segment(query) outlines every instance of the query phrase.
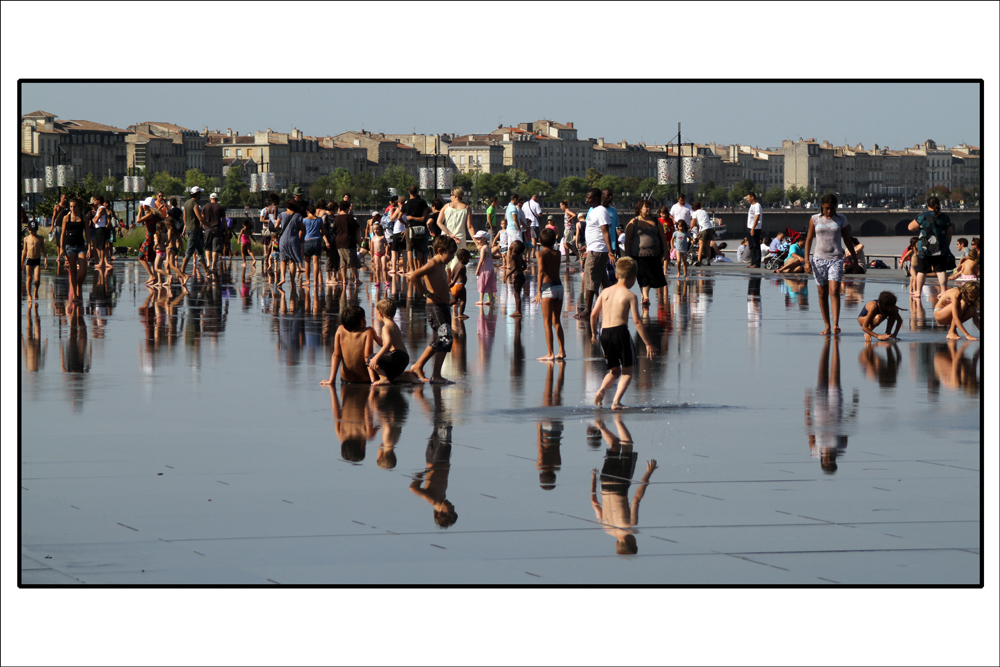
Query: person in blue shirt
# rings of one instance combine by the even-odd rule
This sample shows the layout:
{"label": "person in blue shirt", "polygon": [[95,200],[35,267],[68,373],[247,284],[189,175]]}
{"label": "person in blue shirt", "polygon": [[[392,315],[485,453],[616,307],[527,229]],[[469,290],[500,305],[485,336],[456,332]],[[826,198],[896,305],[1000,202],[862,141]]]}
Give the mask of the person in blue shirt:
{"label": "person in blue shirt", "polygon": [[773,271],[775,273],[803,273],[805,261],[804,251],[802,247],[799,243],[795,242],[789,248],[789,252],[784,265],[780,268]]}
{"label": "person in blue shirt", "polygon": [[607,208],[610,219],[609,228],[608,230],[610,239],[612,253],[617,257],[619,254],[619,250],[617,241],[619,234],[619,219],[617,210],[611,205],[613,201],[613,194],[610,188],[604,188],[602,191],[602,198],[601,205]]}
{"label": "person in blue shirt", "polygon": [[770,244],[769,248],[769,252],[776,254],[780,252],[785,242],[785,236],[784,232],[778,232]]}

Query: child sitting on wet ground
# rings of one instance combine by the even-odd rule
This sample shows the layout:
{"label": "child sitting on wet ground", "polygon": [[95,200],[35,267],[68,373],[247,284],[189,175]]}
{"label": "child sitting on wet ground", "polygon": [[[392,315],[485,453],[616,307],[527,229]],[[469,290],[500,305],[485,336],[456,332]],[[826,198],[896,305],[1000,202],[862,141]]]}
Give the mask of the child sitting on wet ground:
{"label": "child sitting on wet ground", "polygon": [[331,360],[331,370],[329,378],[320,382],[321,385],[327,386],[335,384],[338,369],[340,369],[341,381],[345,383],[359,383],[370,384],[376,381],[378,377],[366,364],[375,344],[382,345],[382,341],[374,330],[367,326],[364,308],[351,304],[341,312],[341,323],[336,332],[334,342],[334,350]]}
{"label": "child sitting on wet ground", "polygon": [[[902,319],[899,313],[896,296],[892,292],[882,291],[877,300],[869,301],[864,307],[858,317],[858,322],[865,334],[865,342],[870,342],[873,336],[880,340],[888,340],[896,337],[902,324]],[[881,335],[875,333],[874,329],[882,322],[886,322],[886,333]],[[895,321],[895,330],[891,329]]]}
{"label": "child sitting on wet ground", "polygon": [[[641,320],[638,299],[631,289],[635,283],[637,274],[637,264],[631,257],[623,257],[616,262],[615,269],[617,283],[601,292],[591,314],[591,323],[594,344],[600,342],[609,370],[595,396],[595,404],[601,406],[606,393],[615,380],[620,378],[612,405],[612,410],[624,410],[621,400],[631,381],[633,369],[638,360],[628,328],[628,317],[630,312],[640,337],[646,346],[647,357],[651,358],[657,353],[646,333]],[[602,317],[603,327],[598,337],[598,317]]]}
{"label": "child sitting on wet ground", "polygon": [[376,318],[380,322],[382,347],[376,352],[367,358],[369,369],[377,374],[379,378],[374,385],[386,385],[396,383],[420,383],[420,379],[408,370],[409,358],[400,330],[393,319],[397,310],[396,302],[388,298],[383,298],[376,303]]}
{"label": "child sitting on wet ground", "polygon": [[450,272],[450,290],[453,297],[451,303],[454,309],[454,317],[461,319],[466,319],[469,317],[465,315],[465,309],[467,301],[467,291],[466,287],[467,279],[467,265],[471,258],[470,252],[467,249],[463,248],[456,251],[455,257],[457,261]]}
{"label": "child sitting on wet ground", "polygon": [[[547,355],[539,358],[538,361],[565,360],[564,337],[560,318],[564,294],[564,289],[560,279],[561,254],[554,249],[556,235],[554,231],[546,227],[539,235],[540,247],[536,253],[539,287],[534,300],[541,305],[547,348]],[[552,342],[553,327],[555,329],[559,345],[559,355],[554,354]]]}
{"label": "child sitting on wet ground", "polygon": [[408,281],[419,289],[421,281],[427,290],[427,297],[425,306],[427,323],[431,330],[431,338],[426,349],[410,370],[422,381],[428,381],[423,372],[424,365],[433,355],[434,363],[432,375],[429,382],[433,384],[444,384],[449,382],[440,373],[446,356],[451,350],[453,340],[451,326],[451,296],[446,265],[455,257],[457,246],[455,240],[448,236],[438,235],[433,244],[434,256],[419,268],[406,274]]}

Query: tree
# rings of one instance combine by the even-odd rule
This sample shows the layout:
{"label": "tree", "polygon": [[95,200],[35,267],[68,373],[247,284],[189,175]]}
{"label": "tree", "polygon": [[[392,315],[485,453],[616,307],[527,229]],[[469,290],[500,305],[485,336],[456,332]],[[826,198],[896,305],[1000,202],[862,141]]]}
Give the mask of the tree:
{"label": "tree", "polygon": [[652,194],[655,190],[657,186],[657,181],[655,177],[650,177],[641,181],[637,181],[632,191],[643,196],[652,198]]}
{"label": "tree", "polygon": [[184,188],[188,189],[196,186],[208,191],[214,190],[216,186],[215,180],[209,177],[196,168],[186,170]]}
{"label": "tree", "polygon": [[147,182],[153,191],[162,191],[166,197],[183,194],[184,189],[184,182],[177,178],[172,177],[167,171],[159,171]]}
{"label": "tree", "polygon": [[928,198],[934,196],[938,197],[940,201],[945,201],[950,197],[950,192],[947,187],[942,185],[937,185],[939,186],[934,186],[927,191],[926,196]]}
{"label": "tree", "polygon": [[585,178],[589,189],[590,188],[596,187],[596,183],[602,176],[601,172],[592,167],[587,170]]}
{"label": "tree", "polygon": [[525,184],[530,180],[530,176],[522,170],[518,169],[510,169],[505,174],[512,191],[516,191],[517,188]]}
{"label": "tree", "polygon": [[603,190],[603,189],[607,188],[611,190],[613,194],[617,195],[626,191],[624,179],[611,175],[605,175],[600,177],[592,187],[596,187]]}
{"label": "tree", "polygon": [[713,205],[719,205],[727,201],[728,193],[724,187],[720,186],[716,186],[709,191],[708,196]]}
{"label": "tree", "polygon": [[582,177],[565,177],[561,180],[556,189],[556,193],[560,200],[567,200],[571,204],[584,201],[586,192],[588,188],[587,182]]}
{"label": "tree", "polygon": [[532,179],[516,188],[515,192],[529,198],[535,194],[542,195],[544,192],[547,196],[553,194],[554,190],[553,186],[546,182],[538,179]]}
{"label": "tree", "polygon": [[220,193],[220,204],[224,207],[235,207],[241,205],[240,192],[244,186],[242,178],[242,166],[238,165],[232,165],[229,169],[225,177],[223,187]]}
{"label": "tree", "polygon": [[792,205],[804,199],[804,192],[801,187],[794,185],[785,190],[785,196]]}
{"label": "tree", "polygon": [[[416,180],[402,165],[390,164],[381,174],[382,179],[385,189],[392,188],[396,189],[400,197],[405,197],[407,191],[410,186],[416,184]],[[355,197],[358,193],[352,193]]]}
{"label": "tree", "polygon": [[785,195],[784,189],[779,186],[775,186],[769,189],[768,189],[764,196],[765,200],[772,205],[776,204],[780,205]]}
{"label": "tree", "polygon": [[740,184],[735,184],[728,193],[728,200],[733,204],[737,204],[745,198],[747,194],[747,190]]}

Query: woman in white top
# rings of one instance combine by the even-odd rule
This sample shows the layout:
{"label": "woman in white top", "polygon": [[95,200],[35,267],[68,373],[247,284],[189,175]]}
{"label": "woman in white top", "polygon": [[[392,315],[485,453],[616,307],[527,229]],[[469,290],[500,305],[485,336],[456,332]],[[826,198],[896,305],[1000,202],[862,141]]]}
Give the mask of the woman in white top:
{"label": "woman in white top", "polygon": [[98,261],[94,269],[99,270],[103,268],[112,268],[107,256],[108,224],[108,219],[107,208],[103,197],[99,196],[94,196],[93,201],[95,208],[93,217],[94,235],[94,248]]}
{"label": "woman in white top", "polygon": [[451,193],[451,201],[443,207],[438,217],[437,224],[442,231],[456,241],[457,247],[461,249],[466,247],[467,236],[474,236],[475,232],[471,222],[470,209],[464,202],[464,190],[460,187],[455,187]]}

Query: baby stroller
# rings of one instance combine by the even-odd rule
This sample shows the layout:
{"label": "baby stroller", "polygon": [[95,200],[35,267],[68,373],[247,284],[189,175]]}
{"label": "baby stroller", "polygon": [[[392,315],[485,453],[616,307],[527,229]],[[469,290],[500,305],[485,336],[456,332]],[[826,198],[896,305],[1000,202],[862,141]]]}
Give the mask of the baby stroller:
{"label": "baby stroller", "polygon": [[786,240],[782,244],[778,252],[769,254],[762,262],[762,268],[769,270],[781,268],[784,264],[788,256],[790,246],[794,243],[799,242],[802,238],[802,234],[789,228],[785,229]]}

